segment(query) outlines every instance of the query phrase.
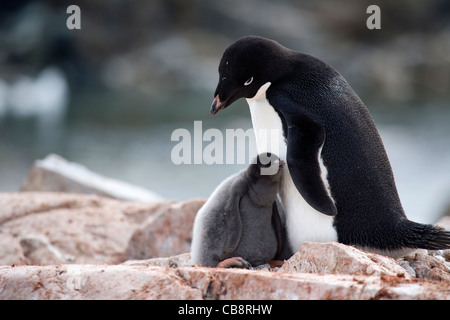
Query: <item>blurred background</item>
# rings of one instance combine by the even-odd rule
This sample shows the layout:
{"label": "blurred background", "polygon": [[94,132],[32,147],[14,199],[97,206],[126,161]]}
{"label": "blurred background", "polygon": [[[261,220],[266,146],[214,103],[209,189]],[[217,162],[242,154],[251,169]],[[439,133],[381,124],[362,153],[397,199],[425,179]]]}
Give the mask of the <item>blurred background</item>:
{"label": "blurred background", "polygon": [[[150,189],[169,199],[183,200],[192,197],[207,197],[223,179],[247,165],[174,165],[171,161],[171,150],[178,142],[171,142],[171,133],[179,127],[192,131],[194,120],[203,120],[203,128],[251,128],[250,115],[245,101],[241,101],[212,118],[208,115],[218,77],[217,68],[224,49],[240,36],[254,34],[274,39],[287,47],[313,55],[325,61],[342,73],[369,108],[379,129],[392,164],[402,203],[409,218],[421,222],[435,223],[450,202],[450,2],[446,0],[351,1],[313,0],[300,1],[238,0],[207,1],[197,0],[168,0],[50,1],[16,0],[0,2],[0,192],[18,191],[34,161],[54,152],[101,174]],[[81,8],[81,30],[68,30],[66,9],[72,3]],[[381,30],[368,30],[366,8],[377,3],[381,9]]]}

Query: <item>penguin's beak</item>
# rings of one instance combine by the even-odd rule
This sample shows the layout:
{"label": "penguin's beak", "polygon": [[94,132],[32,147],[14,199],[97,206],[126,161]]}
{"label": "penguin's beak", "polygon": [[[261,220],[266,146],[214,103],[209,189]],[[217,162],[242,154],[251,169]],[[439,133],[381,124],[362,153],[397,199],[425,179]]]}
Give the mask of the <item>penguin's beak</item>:
{"label": "penguin's beak", "polygon": [[213,116],[225,108],[227,107],[226,102],[222,102],[219,98],[219,95],[217,95],[214,99],[211,106],[210,111],[211,116]]}

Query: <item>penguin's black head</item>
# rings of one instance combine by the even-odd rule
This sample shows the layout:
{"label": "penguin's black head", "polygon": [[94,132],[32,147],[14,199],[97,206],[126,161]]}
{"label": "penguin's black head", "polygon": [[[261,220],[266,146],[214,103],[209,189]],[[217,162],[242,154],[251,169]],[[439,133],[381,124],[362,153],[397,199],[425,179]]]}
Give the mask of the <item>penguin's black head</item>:
{"label": "penguin's black head", "polygon": [[248,36],[239,39],[227,48],[224,53],[219,65],[219,82],[213,97],[215,97],[210,110],[212,116],[224,109],[237,100],[241,98],[252,98],[265,83],[275,81],[280,75],[283,68],[280,63],[284,62],[283,55],[286,55],[289,49],[285,48],[275,41],[255,36]]}

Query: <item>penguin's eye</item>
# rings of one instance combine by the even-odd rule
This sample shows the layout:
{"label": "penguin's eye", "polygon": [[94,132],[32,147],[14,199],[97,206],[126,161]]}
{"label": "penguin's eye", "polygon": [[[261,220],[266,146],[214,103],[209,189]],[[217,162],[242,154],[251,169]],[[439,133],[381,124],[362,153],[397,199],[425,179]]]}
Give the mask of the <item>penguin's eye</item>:
{"label": "penguin's eye", "polygon": [[244,84],[246,86],[250,85],[252,83],[253,79],[253,77],[249,78]]}

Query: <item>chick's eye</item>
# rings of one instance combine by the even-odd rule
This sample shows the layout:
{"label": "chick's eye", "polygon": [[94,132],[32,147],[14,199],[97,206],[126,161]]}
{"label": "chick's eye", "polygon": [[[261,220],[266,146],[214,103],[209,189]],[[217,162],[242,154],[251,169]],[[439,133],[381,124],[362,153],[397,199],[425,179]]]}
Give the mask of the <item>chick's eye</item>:
{"label": "chick's eye", "polygon": [[250,85],[252,83],[253,79],[253,77],[249,78],[244,84],[246,86]]}

